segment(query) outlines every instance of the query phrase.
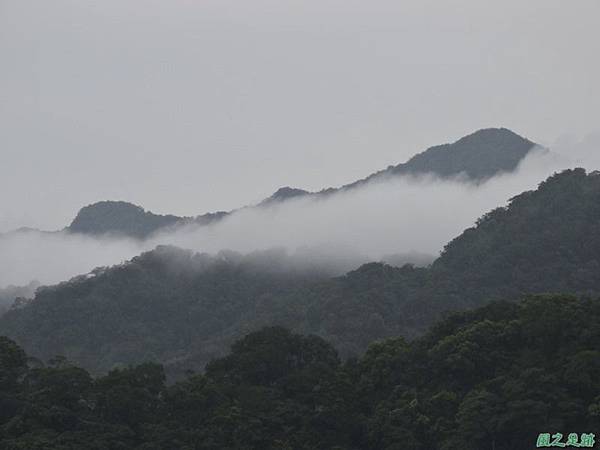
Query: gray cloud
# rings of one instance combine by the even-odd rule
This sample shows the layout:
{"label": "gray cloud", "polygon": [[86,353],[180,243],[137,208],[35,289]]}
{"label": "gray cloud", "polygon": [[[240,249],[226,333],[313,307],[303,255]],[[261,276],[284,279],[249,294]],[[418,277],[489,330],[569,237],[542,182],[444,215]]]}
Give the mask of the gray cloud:
{"label": "gray cloud", "polygon": [[82,205],[105,199],[124,199],[158,212],[191,215],[213,210],[233,208],[262,199],[284,184],[313,190],[332,185],[340,185],[405,159],[431,145],[453,141],[477,128],[504,125],[537,141],[550,142],[567,130],[579,136],[597,128],[600,106],[599,30],[600,3],[593,0],[570,2],[559,0],[506,1],[499,3],[458,0],[449,1],[263,0],[248,2],[225,0],[187,1],[129,0],[1,0],[0,11],[0,231],[25,225],[51,229],[61,228]]}

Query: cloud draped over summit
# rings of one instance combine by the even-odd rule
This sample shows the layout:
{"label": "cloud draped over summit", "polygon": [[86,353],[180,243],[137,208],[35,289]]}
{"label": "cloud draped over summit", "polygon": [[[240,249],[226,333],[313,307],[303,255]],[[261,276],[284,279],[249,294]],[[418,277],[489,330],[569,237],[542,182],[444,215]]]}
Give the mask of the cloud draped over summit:
{"label": "cloud draped over summit", "polygon": [[215,224],[206,226],[188,226],[141,241],[122,238],[94,237],[62,233],[41,233],[33,231],[7,234],[0,237],[0,286],[26,284],[35,279],[43,283],[55,283],[89,271],[98,266],[117,264],[157,245],[171,244],[203,252],[215,252],[225,249],[247,252],[281,246],[305,258],[307,265],[319,261],[322,265],[336,266],[340,272],[391,253],[415,252],[437,254],[448,241],[470,226],[483,214],[496,207],[505,205],[509,198],[525,190],[532,189],[550,174],[563,167],[571,167],[574,163],[560,155],[533,151],[514,172],[495,177],[480,185],[464,183],[459,179],[442,180],[430,177],[400,177],[369,183],[362,187],[322,198],[298,198],[260,208],[242,209]]}

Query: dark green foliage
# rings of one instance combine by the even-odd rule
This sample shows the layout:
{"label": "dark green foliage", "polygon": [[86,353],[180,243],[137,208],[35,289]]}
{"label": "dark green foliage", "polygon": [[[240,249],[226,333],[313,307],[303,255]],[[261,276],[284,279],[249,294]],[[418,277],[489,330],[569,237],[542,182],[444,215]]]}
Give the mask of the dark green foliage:
{"label": "dark green foliage", "polygon": [[208,365],[206,373],[214,378],[225,378],[230,382],[236,384],[246,383],[269,386],[277,384],[287,384],[289,374],[299,372],[308,374],[313,372],[321,374],[337,366],[339,362],[336,352],[321,339],[314,337],[305,337],[291,334],[284,328],[273,327],[264,329],[251,334],[233,344],[232,349],[233,354]]}
{"label": "dark green foliage", "polygon": [[156,417],[159,409],[159,396],[164,389],[165,377],[162,366],[151,363],[146,363],[139,366],[113,370],[106,376],[97,381],[96,387],[99,392],[95,400],[95,409],[100,417],[106,422],[126,425],[137,431],[143,423],[151,421]]}
{"label": "dark green foliage", "polygon": [[0,389],[7,390],[13,388],[19,378],[26,368],[26,357],[25,352],[12,341],[3,336],[0,336]]}
{"label": "dark green foliage", "polygon": [[4,315],[0,333],[10,335],[34,356],[44,360],[61,353],[88,370],[105,373],[114,368],[150,361],[166,363],[170,375],[182,376],[188,369],[200,370],[212,358],[223,355],[235,339],[269,323],[291,326],[303,317],[282,301],[289,292],[296,292],[305,285],[315,282],[320,277],[286,266],[286,256],[280,251],[265,252],[243,257],[234,253],[223,252],[214,257],[169,247],[161,247],[133,259],[130,263],[108,269],[98,269],[89,277],[83,276],[53,287],[40,288],[34,301]]}
{"label": "dark green foliage", "polygon": [[599,291],[600,249],[600,176],[594,173],[587,175],[584,169],[573,169],[553,176],[542,183],[536,191],[525,192],[513,198],[508,207],[495,209],[479,219],[476,227],[468,229],[447,245],[441,256],[432,266],[433,283],[441,292],[450,294],[454,292],[464,298],[459,302],[473,304],[480,301],[481,297],[514,298],[525,293],[550,291],[586,293],[591,295]]}
{"label": "dark green foliage", "polygon": [[[534,447],[536,434],[545,429],[583,432],[599,426],[594,403],[600,389],[598,378],[591,382],[598,369],[597,351],[600,346],[600,329],[597,325],[600,314],[600,302],[565,296],[538,296],[527,299],[520,304],[496,303],[477,310],[453,315],[440,323],[423,337],[410,344],[400,341],[383,342],[372,346],[362,359],[363,371],[361,387],[366,398],[374,399],[370,410],[375,412],[376,437],[375,448],[472,449],[528,449]],[[409,436],[406,447],[393,437],[400,435]]]}
{"label": "dark green foliage", "polygon": [[452,314],[412,343],[398,337],[373,343],[361,358],[340,362],[333,348],[319,337],[297,335],[278,327],[264,328],[234,343],[230,354],[209,364],[205,373],[195,375],[168,387],[161,366],[150,364],[116,370],[95,380],[60,357],[52,367],[27,368],[25,354],[9,339],[0,338],[0,366],[11,373],[9,384],[0,385],[0,449],[234,449],[497,450],[527,450],[534,448],[538,432],[594,432],[600,424],[600,300],[579,299],[571,296],[532,296],[519,303],[498,302],[472,311]]}

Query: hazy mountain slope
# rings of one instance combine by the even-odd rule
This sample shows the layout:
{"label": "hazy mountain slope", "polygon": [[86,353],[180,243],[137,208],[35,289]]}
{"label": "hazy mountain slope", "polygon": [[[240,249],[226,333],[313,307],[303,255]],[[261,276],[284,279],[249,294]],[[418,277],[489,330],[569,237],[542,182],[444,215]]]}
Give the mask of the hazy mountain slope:
{"label": "hazy mountain slope", "polygon": [[469,135],[463,137],[456,142],[434,146],[410,158],[407,162],[396,165],[370,175],[365,178],[338,188],[328,188],[318,192],[310,192],[300,189],[289,187],[281,188],[261,204],[269,203],[273,201],[283,201],[293,197],[327,195],[343,190],[352,189],[379,178],[398,176],[411,176],[430,175],[442,178],[448,178],[462,176],[465,181],[480,183],[498,174],[515,171],[522,160],[535,148],[542,149],[544,148],[506,128],[488,128],[476,131]]}
{"label": "hazy mountain slope", "polygon": [[[315,193],[296,188],[284,187],[277,190],[274,194],[253,207],[261,207],[295,198],[307,196],[317,197],[359,187],[365,183],[376,179],[393,176],[414,176],[429,174],[444,178],[462,175],[466,181],[480,182],[500,173],[513,171],[519,163],[536,144],[504,128],[491,128],[477,131],[453,143],[436,146],[414,156],[406,163],[393,166],[340,188],[329,188]],[[202,225],[216,221],[235,211],[210,213],[192,218],[153,214],[138,206],[125,202],[103,201],[82,208],[67,230],[71,232],[94,235],[109,234],[125,235],[136,238],[145,238],[157,231],[171,226],[186,224],[193,222]]]}
{"label": "hazy mountain slope", "polygon": [[157,215],[147,211],[140,207],[126,202],[118,201],[102,201],[82,208],[67,229],[71,232],[92,235],[102,235],[106,234],[123,235],[138,238],[145,238],[159,229],[174,225],[185,220],[184,218],[171,215]]}
{"label": "hazy mountain slope", "polygon": [[187,367],[200,368],[212,357],[223,353],[231,341],[260,326],[278,324],[303,332],[317,334],[332,342],[343,355],[362,352],[372,340],[395,335],[418,335],[445,310],[469,308],[499,298],[517,298],[523,294],[556,291],[594,294],[600,292],[600,176],[576,168],[548,178],[536,191],[524,193],[514,198],[508,207],[492,211],[450,243],[431,268],[395,268],[379,263],[367,264],[345,276],[326,280],[317,274],[303,272],[277,253],[260,257],[209,257],[171,248],[146,253],[129,263],[38,291],[34,301],[0,318],[0,333],[13,338],[35,356],[45,358],[62,353],[90,370],[105,370],[119,363],[134,363],[149,359],[165,362],[174,371]]}
{"label": "hazy mountain slope", "polygon": [[412,157],[407,163],[397,165],[390,171],[395,174],[413,174],[432,173],[440,177],[449,177],[464,174],[468,180],[481,181],[503,172],[512,172],[536,144],[505,128],[490,128],[480,130],[470,135],[466,136],[451,144],[446,144],[432,147],[423,152]]}
{"label": "hazy mountain slope", "polygon": [[4,288],[0,288],[0,316],[4,313],[12,306],[16,299],[28,299],[34,296],[36,289],[41,285],[37,282],[33,281],[25,286],[8,286]]}
{"label": "hazy mountain slope", "polygon": [[445,250],[429,269],[393,269],[381,264],[369,264],[331,282],[337,286],[325,292],[318,292],[305,301],[315,304],[310,331],[322,335],[344,352],[355,352],[365,348],[370,339],[398,334],[417,335],[444,311],[465,309],[498,299],[513,299],[529,293],[566,292],[593,295],[600,293],[600,176],[595,173],[587,175],[583,169],[574,169],[552,176],[535,191],[526,192],[512,199],[508,207],[494,210],[482,217],[475,227],[466,230],[446,246]]}
{"label": "hazy mountain slope", "polygon": [[287,186],[278,189],[274,194],[260,202],[258,206],[266,206],[276,202],[280,202],[288,200],[294,198],[303,197],[309,195],[313,195],[313,193],[301,189],[293,188]]}
{"label": "hazy mountain slope", "polygon": [[86,276],[81,276],[55,286],[40,288],[33,302],[18,309],[11,310],[1,319],[0,334],[12,336],[34,355],[47,360],[48,355],[64,354],[91,371],[105,371],[117,364],[125,365],[150,360],[161,361],[176,368],[180,360],[187,361],[192,354],[199,362],[199,367],[224,351],[229,342],[257,326],[275,321],[289,325],[302,318],[286,306],[279,309],[278,302],[288,294],[323,277],[297,267],[279,251],[263,252],[243,257],[233,252],[224,252],[216,256],[197,254],[172,247],[160,247],[153,251],[145,253],[125,264],[107,269],[99,269]]}
{"label": "hazy mountain slope", "polygon": [[458,140],[453,143],[434,146],[414,156],[408,161],[375,173],[361,180],[342,187],[342,189],[353,188],[378,178],[394,176],[418,176],[427,174],[443,178],[463,176],[466,181],[481,182],[501,173],[514,171],[518,165],[528,154],[533,148],[542,148],[535,143],[505,128],[489,128],[479,130]]}
{"label": "hazy mountain slope", "polygon": [[466,230],[446,246],[440,258],[435,261],[431,270],[437,288],[443,283],[446,291],[468,288],[463,296],[472,301],[481,295],[477,290],[482,286],[489,292],[496,292],[496,297],[504,298],[519,295],[525,291],[542,291],[546,289],[568,292],[596,291],[599,285],[600,265],[600,176],[596,171],[586,175],[585,169],[573,169],[550,177],[539,185],[537,190],[523,193],[513,198],[508,208],[497,208],[479,219],[476,226]]}

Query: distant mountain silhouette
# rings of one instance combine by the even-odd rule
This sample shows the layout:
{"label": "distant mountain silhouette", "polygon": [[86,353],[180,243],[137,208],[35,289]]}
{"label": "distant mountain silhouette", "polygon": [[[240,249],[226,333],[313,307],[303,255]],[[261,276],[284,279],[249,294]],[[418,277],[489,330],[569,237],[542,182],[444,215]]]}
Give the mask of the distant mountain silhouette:
{"label": "distant mountain silhouette", "polygon": [[209,213],[194,217],[184,217],[172,215],[158,215],[144,209],[140,206],[122,201],[101,201],[82,208],[72,222],[64,231],[96,236],[102,235],[125,236],[140,239],[144,239],[158,231],[163,231],[171,227],[192,224],[205,225],[221,219],[229,213],[224,211]]}
{"label": "distant mountain silhouette", "polygon": [[311,192],[296,188],[286,186],[279,189],[273,194],[269,197],[261,202],[260,202],[258,206],[263,206],[271,204],[288,200],[292,198],[296,198],[301,197],[312,194]]}
{"label": "distant mountain silhouette", "polygon": [[158,215],[146,211],[141,207],[122,201],[102,201],[82,208],[68,228],[70,232],[94,235],[112,234],[140,238],[145,238],[159,229],[174,225],[183,221],[185,218],[169,215]]}
{"label": "distant mountain silhouette", "polygon": [[292,198],[309,195],[329,195],[340,191],[360,187],[368,182],[395,176],[415,176],[430,175],[442,178],[462,177],[463,181],[478,183],[483,182],[494,176],[514,171],[531,150],[536,147],[542,149],[539,145],[505,128],[488,128],[479,130],[458,140],[453,143],[434,146],[414,156],[405,163],[399,164],[374,173],[365,178],[343,186],[339,188],[327,188],[315,193],[296,188],[286,187],[281,188],[260,204],[270,203],[274,200],[285,200]]}
{"label": "distant mountain silhouette", "polygon": [[408,161],[375,173],[366,178],[347,185],[342,188],[351,188],[380,177],[403,175],[418,176],[427,174],[443,178],[463,176],[466,181],[477,182],[482,182],[498,174],[514,171],[531,150],[538,145],[506,128],[489,128],[479,130],[458,140],[453,143],[434,146],[414,156]]}
{"label": "distant mountain silhouette", "polygon": [[479,181],[487,179],[500,173],[514,171],[523,159],[536,144],[505,128],[491,128],[480,130],[453,143],[432,147],[421,153],[414,156],[406,163],[395,166],[391,171],[395,174],[413,174],[432,173],[441,177],[451,177],[462,174],[471,180]]}
{"label": "distant mountain silhouette", "polygon": [[[372,174],[365,178],[338,188],[330,188],[314,192],[286,186],[279,189],[268,198],[251,207],[267,207],[293,199],[310,196],[315,197],[327,196],[342,191],[358,188],[371,181],[399,176],[418,176],[428,174],[442,178],[459,177],[468,182],[480,183],[498,174],[514,171],[518,165],[537,144],[505,128],[490,128],[477,131],[452,143],[432,147],[416,155],[406,162]],[[217,221],[236,211],[208,213],[194,218],[169,215],[159,215],[146,211],[142,207],[125,202],[103,201],[82,208],[67,230],[71,232],[92,235],[114,234],[143,239],[158,231],[169,227],[193,223],[204,225]]]}

